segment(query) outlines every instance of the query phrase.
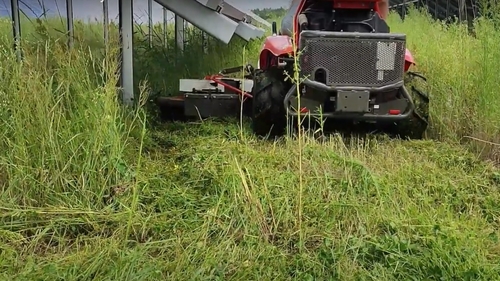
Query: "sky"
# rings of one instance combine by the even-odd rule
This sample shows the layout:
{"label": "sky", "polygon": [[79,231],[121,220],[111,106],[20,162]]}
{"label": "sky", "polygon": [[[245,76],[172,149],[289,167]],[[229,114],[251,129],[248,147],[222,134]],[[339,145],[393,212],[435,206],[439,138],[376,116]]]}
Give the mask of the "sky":
{"label": "sky", "polygon": [[[25,13],[29,16],[39,16],[43,14],[42,2],[48,15],[61,15],[65,16],[66,10],[66,0],[20,0],[21,13]],[[80,19],[93,21],[103,19],[101,0],[73,0],[74,17]],[[291,0],[226,0],[226,2],[231,3],[240,8],[248,10],[260,8],[274,8],[287,7]],[[134,20],[137,22],[147,22],[147,0],[134,0]],[[157,3],[153,3],[153,22],[159,22],[163,21],[163,11],[161,6]],[[10,0],[0,0],[0,16],[11,16]],[[118,19],[118,0],[109,0],[110,15],[110,19]],[[168,16],[173,19],[173,13]]]}

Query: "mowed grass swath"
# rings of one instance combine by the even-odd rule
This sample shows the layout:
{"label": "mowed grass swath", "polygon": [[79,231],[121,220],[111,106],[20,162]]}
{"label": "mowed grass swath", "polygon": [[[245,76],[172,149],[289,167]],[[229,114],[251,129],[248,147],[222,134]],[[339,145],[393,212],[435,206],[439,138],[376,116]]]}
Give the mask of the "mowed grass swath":
{"label": "mowed grass swath", "polygon": [[[76,24],[77,45],[74,50],[67,52],[61,20],[43,20],[24,33],[24,63],[18,63],[11,48],[10,23],[2,22],[2,48],[0,66],[1,124],[0,149],[0,275],[2,280],[163,280],[209,279],[282,280],[294,279],[459,280],[495,280],[500,273],[499,214],[500,172],[493,164],[499,134],[497,58],[499,40],[494,28],[494,20],[480,20],[476,28],[476,37],[468,36],[462,27],[434,22],[425,14],[413,10],[403,23],[393,14],[390,21],[392,31],[408,33],[408,45],[417,59],[418,67],[429,79],[432,126],[429,140],[419,141],[390,140],[382,136],[346,141],[334,135],[320,143],[307,137],[298,145],[296,140],[288,139],[274,143],[257,140],[236,121],[232,123],[208,120],[194,124],[177,123],[158,125],[143,107],[130,111],[119,106],[116,95],[118,61],[115,26],[112,36],[114,42],[105,58],[100,25]],[[174,52],[172,42],[167,52],[158,36],[153,50],[148,48],[147,38],[140,32],[136,34],[135,73],[144,102],[150,92],[169,92],[176,88],[178,78],[196,78],[227,67],[255,61],[260,42],[245,45],[235,40],[228,47],[211,40],[210,54],[204,54],[195,34],[188,47],[188,57]],[[302,174],[302,193],[299,188],[299,160]],[[478,156],[483,148],[489,152]]]}

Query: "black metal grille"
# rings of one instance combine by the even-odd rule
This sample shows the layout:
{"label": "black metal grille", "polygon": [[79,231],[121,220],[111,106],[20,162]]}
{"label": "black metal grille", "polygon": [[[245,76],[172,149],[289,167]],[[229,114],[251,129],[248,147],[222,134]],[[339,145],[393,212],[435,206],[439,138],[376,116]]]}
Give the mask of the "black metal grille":
{"label": "black metal grille", "polygon": [[319,74],[318,70],[324,72],[326,84],[332,86],[355,86],[374,87],[387,85],[403,81],[405,50],[406,46],[404,35],[387,34],[383,36],[370,34],[329,32],[314,36],[314,31],[307,36],[301,35],[301,52],[300,60],[301,76],[305,76],[312,80],[318,81],[316,74]]}

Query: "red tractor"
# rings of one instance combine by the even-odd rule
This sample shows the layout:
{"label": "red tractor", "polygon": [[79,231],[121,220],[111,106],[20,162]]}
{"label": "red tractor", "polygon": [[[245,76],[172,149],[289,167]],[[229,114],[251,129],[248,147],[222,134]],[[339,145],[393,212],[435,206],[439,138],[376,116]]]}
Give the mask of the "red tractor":
{"label": "red tractor", "polygon": [[[386,21],[380,17],[379,0],[301,0],[293,2],[288,13],[284,18],[279,33],[266,38],[259,59],[259,68],[255,74],[252,92],[253,98],[253,108],[252,121],[254,131],[258,134],[281,134],[288,123],[288,116],[304,115],[340,121],[374,123],[386,128],[393,127],[401,134],[419,138],[427,126],[426,116],[416,111],[414,97],[418,97],[425,106],[428,102],[428,97],[419,90],[405,88],[405,76],[410,76],[409,69],[414,62],[412,55],[406,48],[406,35],[391,33]],[[287,80],[283,70],[293,76],[293,64],[298,62],[300,71],[299,82]],[[298,105],[298,93],[300,93],[300,109]],[[403,126],[412,123],[419,126]]]}
{"label": "red tractor", "polygon": [[[257,69],[248,66],[248,80],[225,79],[223,71],[218,75],[206,77],[203,83],[198,80],[181,80],[181,89],[184,93],[184,114],[198,117],[234,115],[240,111],[239,99],[234,99],[235,95],[251,97],[247,105],[254,133],[262,136],[283,134],[289,122],[299,115],[330,120],[337,124],[350,124],[361,123],[386,129],[396,129],[397,134],[415,138],[421,137],[427,126],[426,108],[429,101],[426,95],[412,86],[404,86],[415,75],[408,69],[415,63],[411,54],[406,48],[406,38],[404,34],[390,33],[390,28],[380,14],[386,14],[378,7],[382,0],[294,0],[278,31],[273,22],[273,34],[265,39],[260,55]],[[289,80],[287,76],[293,76],[298,65],[299,81]],[[423,107],[417,106],[417,97]]]}

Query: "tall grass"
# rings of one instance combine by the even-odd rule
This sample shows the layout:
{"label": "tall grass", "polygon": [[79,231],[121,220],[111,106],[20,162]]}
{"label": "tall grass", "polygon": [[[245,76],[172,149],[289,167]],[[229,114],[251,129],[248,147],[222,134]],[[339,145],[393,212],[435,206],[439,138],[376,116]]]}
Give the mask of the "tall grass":
{"label": "tall grass", "polygon": [[[432,106],[432,137],[441,140],[411,141],[390,140],[383,137],[348,141],[332,136],[321,143],[304,137],[300,146],[292,141],[270,143],[257,140],[237,123],[205,122],[185,124],[174,123],[153,128],[147,122],[143,108],[131,111],[121,108],[117,100],[117,71],[116,26],[112,34],[114,44],[104,57],[100,25],[78,25],[76,49],[67,52],[64,35],[54,30],[55,22],[43,21],[24,34],[24,62],[18,63],[11,47],[10,26],[4,22],[0,68],[1,124],[0,149],[0,280],[224,280],[228,279],[249,280],[496,280],[500,273],[500,249],[498,228],[500,175],[499,170],[455,143],[465,136],[498,142],[495,92],[490,92],[498,78],[494,74],[497,58],[485,50],[498,40],[491,21],[478,22],[477,38],[462,35],[460,27],[446,27],[430,20],[426,15],[413,11],[404,23],[391,16],[392,30],[406,33],[420,70],[429,77]],[[177,79],[201,76],[228,66],[255,61],[260,42],[245,45],[236,39],[228,46],[211,41],[210,54],[203,54],[198,33],[193,32],[185,53],[174,52],[173,40],[169,36],[168,51],[163,48],[162,36],[154,36],[157,48],[151,49],[141,31],[135,37],[136,82],[143,101],[154,91],[169,94],[176,89]],[[459,47],[464,60],[447,60],[446,56],[457,57],[458,51],[446,42]]]}
{"label": "tall grass", "polygon": [[496,14],[492,19],[479,18],[474,24],[475,35],[470,35],[465,24],[446,24],[435,21],[427,14],[411,9],[403,23],[395,14],[391,15],[390,21],[393,32],[401,32],[407,34],[408,47],[414,55],[417,62],[417,70],[423,72],[428,79],[429,86],[428,90],[431,98],[430,111],[431,125],[430,130],[430,137],[444,141],[460,141],[473,142],[472,146],[482,151],[484,155],[500,162],[499,144],[500,140],[500,95],[497,89],[500,82],[500,77],[497,72],[500,67],[500,51],[497,47],[500,43],[500,37],[496,36],[498,30],[495,23],[498,19]]}
{"label": "tall grass", "polygon": [[19,64],[13,51],[5,48],[0,57],[3,82],[0,86],[0,92],[6,105],[2,109],[2,126],[3,131],[1,161],[7,183],[3,186],[2,199],[13,204],[38,206],[55,205],[89,207],[99,205],[100,199],[106,191],[101,187],[116,185],[123,179],[116,167],[122,163],[126,146],[127,129],[121,121],[122,113],[117,103],[116,75],[117,61],[113,59],[103,60],[93,56],[91,52],[83,48],[68,53],[63,44],[49,40],[30,45],[28,41],[22,43],[26,46],[23,53],[25,60]]}

